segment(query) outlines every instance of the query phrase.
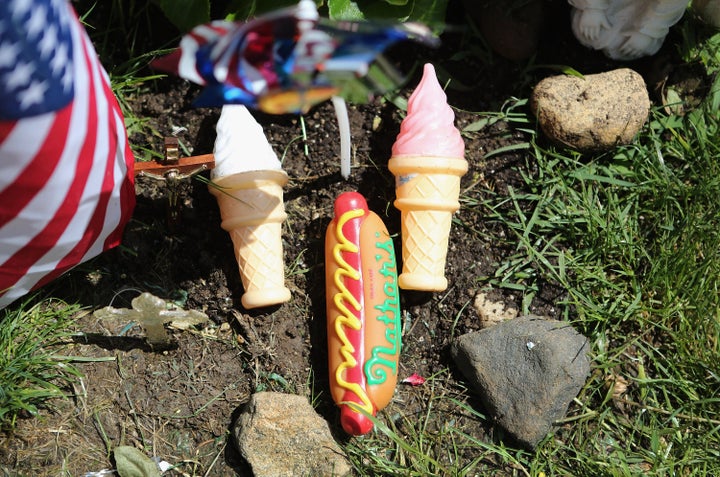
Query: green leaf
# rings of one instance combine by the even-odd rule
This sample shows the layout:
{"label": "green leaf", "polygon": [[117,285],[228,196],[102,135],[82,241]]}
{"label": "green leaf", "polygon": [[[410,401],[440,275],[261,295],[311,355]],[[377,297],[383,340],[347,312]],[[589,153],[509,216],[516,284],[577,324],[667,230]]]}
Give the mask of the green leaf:
{"label": "green leaf", "polygon": [[382,0],[366,1],[344,0],[328,0],[329,17],[334,20],[358,21],[368,19],[378,19],[402,22],[409,21],[414,21],[422,23],[430,27],[436,33],[442,33],[448,0]]}
{"label": "green leaf", "polygon": [[720,110],[720,74],[715,79],[711,87],[709,95],[710,111],[716,111]]}
{"label": "green leaf", "polygon": [[165,15],[180,31],[185,32],[200,24],[210,22],[210,0],[156,0],[159,6]]}
{"label": "green leaf", "polygon": [[441,33],[444,27],[444,23],[447,9],[448,0],[415,0],[413,3],[413,10],[408,20],[420,22],[426,25],[430,28],[437,34]]}
{"label": "green leaf", "polygon": [[334,20],[360,21],[366,19],[363,13],[357,5],[357,3],[351,0],[328,0],[329,17]]}
{"label": "green leaf", "polygon": [[130,446],[117,446],[114,451],[117,473],[122,477],[160,477],[161,473],[155,462],[137,449]]}
{"label": "green leaf", "polygon": [[482,130],[482,129],[499,121],[501,119],[497,117],[484,117],[470,124],[463,128],[462,132],[476,132]]}

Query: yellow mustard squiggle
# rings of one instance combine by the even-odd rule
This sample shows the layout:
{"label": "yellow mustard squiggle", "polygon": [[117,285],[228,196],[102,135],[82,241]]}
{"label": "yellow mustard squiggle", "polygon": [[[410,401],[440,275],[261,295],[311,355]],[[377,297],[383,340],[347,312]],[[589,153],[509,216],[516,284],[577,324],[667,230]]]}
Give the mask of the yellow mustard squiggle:
{"label": "yellow mustard squiggle", "polygon": [[358,253],[358,246],[349,241],[342,233],[342,228],[348,221],[361,216],[365,213],[363,209],[356,209],[343,213],[339,218],[335,230],[335,234],[338,241],[333,248],[333,256],[339,267],[334,274],[334,283],[340,291],[334,295],[333,299],[336,306],[342,313],[335,318],[334,329],[342,344],[340,350],[343,360],[336,370],[335,375],[336,381],[339,386],[355,394],[363,403],[357,406],[373,415],[374,408],[366,392],[359,384],[346,381],[342,375],[345,370],[357,366],[357,361],[353,355],[355,349],[343,329],[344,325],[356,331],[361,329],[361,322],[348,308],[345,303],[349,303],[356,311],[360,311],[360,303],[349,291],[343,282],[342,277],[346,276],[354,280],[360,280],[360,272],[349,265],[342,257],[342,252]]}

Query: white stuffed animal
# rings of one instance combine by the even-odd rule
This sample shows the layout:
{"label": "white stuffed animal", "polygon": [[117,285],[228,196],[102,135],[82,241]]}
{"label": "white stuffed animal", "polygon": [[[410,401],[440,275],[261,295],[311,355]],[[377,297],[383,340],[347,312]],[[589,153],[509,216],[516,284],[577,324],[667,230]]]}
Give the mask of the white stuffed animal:
{"label": "white stuffed animal", "polygon": [[631,60],[655,54],[660,48],[671,26],[681,19],[688,5],[688,0],[568,0],[573,9],[572,14],[572,30],[579,42],[588,47],[603,51],[608,57],[618,60]]}

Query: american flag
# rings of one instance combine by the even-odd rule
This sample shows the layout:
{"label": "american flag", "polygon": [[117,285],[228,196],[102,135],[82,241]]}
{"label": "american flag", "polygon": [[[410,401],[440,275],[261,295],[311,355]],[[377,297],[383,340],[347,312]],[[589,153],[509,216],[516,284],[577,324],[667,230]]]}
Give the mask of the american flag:
{"label": "american flag", "polygon": [[127,139],[122,114],[110,87],[108,78],[87,35],[67,0],[0,0],[0,308],[50,281],[69,269],[119,244],[123,229],[134,207],[133,158]]}

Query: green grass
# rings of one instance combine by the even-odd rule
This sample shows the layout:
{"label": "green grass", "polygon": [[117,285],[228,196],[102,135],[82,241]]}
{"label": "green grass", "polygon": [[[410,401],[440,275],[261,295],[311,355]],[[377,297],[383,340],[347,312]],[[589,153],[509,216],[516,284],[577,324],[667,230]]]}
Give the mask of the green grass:
{"label": "green grass", "polygon": [[78,306],[47,300],[38,303],[31,307],[21,306],[0,312],[0,394],[0,430],[13,430],[19,416],[26,415],[32,416],[37,415],[39,407],[50,405],[53,398],[64,397],[69,394],[61,387],[71,385],[80,374],[71,364],[72,358],[56,354],[56,349],[63,345],[71,335],[70,326],[79,310]]}
{"label": "green grass", "polygon": [[[720,75],[716,77],[708,95],[700,106],[683,116],[670,115],[662,109],[655,109],[636,143],[592,156],[545,145],[523,109],[527,101],[512,99],[500,112],[481,115],[466,133],[503,121],[526,134],[528,140],[488,154],[524,153],[523,185],[504,194],[473,189],[462,198],[462,215],[477,214],[507,229],[514,251],[498,266],[494,275],[480,279],[478,285],[505,289],[522,294],[523,313],[548,282],[566,289],[566,299],[558,305],[562,315],[591,340],[593,372],[565,418],[534,452],[515,450],[465,432],[468,417],[488,425],[492,422],[469,405],[466,396],[446,390],[427,399],[424,415],[415,416],[387,413],[379,422],[374,436],[352,442],[346,447],[360,475],[510,475],[549,476],[720,475],[720,114]],[[712,72],[717,71],[717,51],[704,52],[696,46],[693,54]],[[431,422],[446,422],[441,428],[425,426]],[[707,43],[714,50],[720,34]],[[464,424],[454,418],[459,413],[466,415]]]}
{"label": "green grass", "polygon": [[[703,106],[682,118],[655,111],[637,143],[592,157],[540,145],[541,140],[526,125],[531,121],[516,112],[486,115],[490,124],[499,116],[529,133],[528,142],[512,148],[526,151],[527,166],[522,190],[511,189],[505,196],[485,190],[462,198],[464,214],[477,214],[501,224],[513,234],[508,240],[516,244],[514,253],[498,265],[496,275],[482,279],[481,284],[524,293],[525,311],[545,282],[559,284],[568,292],[561,313],[592,340],[593,373],[563,422],[534,452],[516,450],[467,433],[468,419],[489,425],[491,421],[467,403],[467,396],[441,387],[430,395],[422,416],[387,415],[378,421],[375,435],[351,443],[346,447],[360,475],[518,475],[539,476],[720,475],[720,142],[720,121],[714,108],[720,94],[720,79]],[[463,413],[465,423],[454,418]],[[429,423],[446,422],[439,428]]]}
{"label": "green grass", "polygon": [[445,369],[429,377],[418,393],[417,400],[422,402],[422,410],[409,415],[405,406],[393,403],[376,418],[370,417],[375,422],[375,431],[363,437],[352,440],[345,447],[357,473],[362,476],[389,475],[416,476],[441,476],[508,475],[508,471],[529,477],[531,472],[526,463],[532,455],[528,452],[493,443],[491,437],[477,434],[479,428],[490,425],[490,419],[469,402],[469,393],[467,389],[449,385],[449,370]]}
{"label": "green grass", "polygon": [[[498,267],[496,276],[485,278],[485,284],[523,292],[528,305],[544,282],[559,283],[568,293],[561,312],[592,340],[593,374],[570,412],[568,424],[523,461],[532,475],[667,475],[720,475],[720,203],[720,120],[716,111],[720,95],[720,80],[716,79],[711,92],[701,107],[680,118],[655,110],[637,143],[592,157],[540,145],[533,133],[526,144],[528,168],[537,172],[525,175],[523,191],[511,189],[506,196],[494,195],[482,200],[467,196],[464,207],[512,230],[517,246],[514,254]],[[613,380],[627,383],[627,392],[614,394]]]}

